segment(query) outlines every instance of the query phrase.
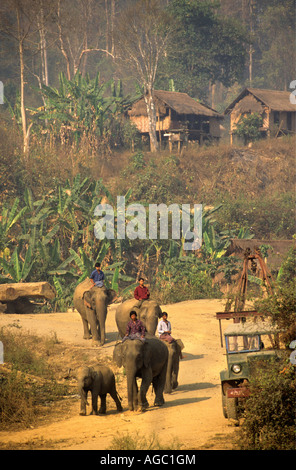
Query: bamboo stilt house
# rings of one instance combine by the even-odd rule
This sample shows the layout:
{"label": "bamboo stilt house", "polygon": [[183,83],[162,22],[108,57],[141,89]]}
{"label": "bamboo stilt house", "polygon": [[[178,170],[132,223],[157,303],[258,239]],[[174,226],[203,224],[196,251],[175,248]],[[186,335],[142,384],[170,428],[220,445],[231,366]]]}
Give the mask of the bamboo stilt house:
{"label": "bamboo stilt house", "polygon": [[290,97],[291,93],[287,91],[281,91],[249,88],[245,88],[235,100],[224,110],[224,115],[230,115],[230,142],[233,143],[233,134],[240,118],[250,114],[258,113],[262,118],[263,122],[260,130],[262,137],[279,136],[279,135],[296,133],[296,106],[290,102]]}
{"label": "bamboo stilt house", "polygon": [[[154,101],[156,112],[156,127],[158,138],[160,142],[165,141],[171,143],[174,141],[180,142],[197,141],[201,144],[206,140],[215,141],[220,139],[220,123],[224,116],[209,107],[196,101],[186,93],[172,92],[160,90],[154,90]],[[148,119],[145,101],[143,95],[132,106],[128,112],[129,117],[139,130],[143,137],[148,136]]]}

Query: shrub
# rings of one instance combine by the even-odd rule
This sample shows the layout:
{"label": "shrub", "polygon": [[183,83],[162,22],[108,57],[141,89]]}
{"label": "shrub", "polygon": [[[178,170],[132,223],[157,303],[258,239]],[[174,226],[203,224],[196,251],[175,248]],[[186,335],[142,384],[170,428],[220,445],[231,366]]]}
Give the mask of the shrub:
{"label": "shrub", "polygon": [[295,420],[296,388],[295,369],[291,364],[287,365],[288,358],[277,361],[270,361],[264,367],[254,367],[250,381],[251,395],[246,404],[244,421],[238,434],[239,440],[239,448],[242,450],[295,450]]}
{"label": "shrub", "polygon": [[173,303],[188,300],[207,298],[218,298],[222,295],[218,286],[213,284],[212,278],[208,270],[208,266],[201,262],[198,258],[192,257],[186,257],[182,258],[177,258],[167,259],[164,263],[159,266],[159,269],[155,276],[154,284],[151,290],[154,298],[160,303]]}
{"label": "shrub", "polygon": [[113,439],[109,448],[109,450],[179,450],[181,447],[179,443],[174,439],[172,442],[163,444],[159,441],[158,437],[154,433],[148,436],[144,436],[138,435],[134,436],[127,434],[120,434],[118,433]]}
{"label": "shrub", "polygon": [[257,113],[253,113],[245,116],[241,116],[237,124],[235,129],[234,134],[244,139],[244,143],[246,144],[251,141],[255,141],[260,139],[261,133],[259,129],[262,125],[263,121],[262,117]]}
{"label": "shrub", "polygon": [[4,348],[5,367],[0,371],[0,422],[2,426],[10,426],[16,424],[27,427],[33,423],[38,414],[44,414],[44,404],[59,399],[68,393],[68,386],[59,383],[54,379],[53,371],[49,366],[44,358],[35,351],[41,348],[49,355],[56,343],[56,338],[39,338],[36,336],[13,332],[5,327],[0,330],[0,340],[2,341]]}

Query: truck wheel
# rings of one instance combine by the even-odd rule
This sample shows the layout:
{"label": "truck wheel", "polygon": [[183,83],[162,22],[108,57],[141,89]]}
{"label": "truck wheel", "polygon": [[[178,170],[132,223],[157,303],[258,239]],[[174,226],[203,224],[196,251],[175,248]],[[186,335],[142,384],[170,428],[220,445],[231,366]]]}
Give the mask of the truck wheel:
{"label": "truck wheel", "polygon": [[227,418],[228,417],[227,412],[227,399],[226,395],[223,394],[223,390],[222,393],[222,406],[223,414],[224,418]]}
{"label": "truck wheel", "polygon": [[238,421],[238,399],[236,398],[232,398],[226,397],[226,402],[227,418],[233,420]]}

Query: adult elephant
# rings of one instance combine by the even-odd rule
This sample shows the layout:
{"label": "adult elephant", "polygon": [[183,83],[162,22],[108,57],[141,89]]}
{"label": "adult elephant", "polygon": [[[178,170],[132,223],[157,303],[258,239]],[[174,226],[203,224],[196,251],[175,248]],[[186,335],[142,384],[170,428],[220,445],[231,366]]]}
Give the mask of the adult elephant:
{"label": "adult elephant", "polygon": [[114,290],[103,287],[92,287],[92,282],[88,279],[86,279],[76,287],[73,298],[74,306],[80,314],[82,319],[84,334],[84,339],[89,339],[91,332],[92,339],[95,343],[99,343],[104,346],[106,333],[105,330],[105,324],[107,313],[107,306],[116,298],[116,293]]}
{"label": "adult elephant", "polygon": [[170,343],[163,341],[167,347],[168,351],[168,361],[166,379],[164,393],[170,393],[177,388],[178,384],[179,363],[181,355],[181,352],[184,347],[182,341],[178,339]]}
{"label": "adult elephant", "polygon": [[[128,403],[128,408],[132,411],[137,409],[139,404],[142,411],[149,406],[146,396],[149,387],[152,382],[155,395],[154,406],[160,406],[164,404],[163,390],[165,385],[168,355],[168,349],[164,343],[152,335],[146,334],[145,341],[128,339],[116,345],[113,352],[113,359],[118,367],[124,366],[126,373],[127,381]],[[142,379],[139,393],[136,379],[138,376]]]}
{"label": "adult elephant", "polygon": [[116,324],[121,337],[125,337],[127,323],[130,321],[130,310],[136,310],[138,319],[142,321],[146,329],[149,334],[154,335],[158,323],[158,319],[161,318],[162,313],[161,309],[159,305],[156,301],[152,300],[144,300],[140,308],[136,307],[137,301],[134,299],[128,299],[117,307],[115,315]]}

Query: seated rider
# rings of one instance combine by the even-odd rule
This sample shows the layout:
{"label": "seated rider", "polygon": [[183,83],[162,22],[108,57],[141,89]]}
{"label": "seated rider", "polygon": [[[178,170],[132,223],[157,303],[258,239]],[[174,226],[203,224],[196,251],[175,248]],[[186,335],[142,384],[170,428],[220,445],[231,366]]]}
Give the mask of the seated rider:
{"label": "seated rider", "polygon": [[168,316],[167,312],[163,312],[162,315],[162,320],[158,323],[157,330],[159,335],[159,339],[167,342],[170,344],[174,342],[177,342],[181,348],[180,353],[180,359],[183,359],[182,351],[183,347],[184,347],[182,342],[178,339],[178,340],[174,339],[171,335],[171,331],[172,331],[170,322],[167,318]]}
{"label": "seated rider", "polygon": [[159,339],[163,340],[169,343],[171,343],[175,341],[175,340],[171,335],[171,324],[169,320],[167,319],[168,315],[167,312],[163,312],[162,315],[162,319],[158,324],[157,330],[159,335]]}
{"label": "seated rider", "polygon": [[100,268],[101,265],[98,261],[95,265],[95,269],[91,274],[90,278],[93,285],[91,287],[97,286],[98,287],[103,287],[104,285],[104,273]]}
{"label": "seated rider", "polygon": [[139,320],[137,318],[137,314],[133,309],[130,313],[130,316],[131,320],[127,323],[126,333],[122,341],[123,342],[128,339],[138,339],[144,342],[145,340],[145,327],[143,323]]}
{"label": "seated rider", "polygon": [[134,296],[137,301],[139,301],[133,306],[136,308],[140,308],[144,300],[149,300],[150,296],[150,294],[149,290],[144,284],[144,280],[141,276],[141,278],[139,278],[139,284],[136,288],[134,292]]}

